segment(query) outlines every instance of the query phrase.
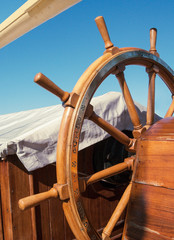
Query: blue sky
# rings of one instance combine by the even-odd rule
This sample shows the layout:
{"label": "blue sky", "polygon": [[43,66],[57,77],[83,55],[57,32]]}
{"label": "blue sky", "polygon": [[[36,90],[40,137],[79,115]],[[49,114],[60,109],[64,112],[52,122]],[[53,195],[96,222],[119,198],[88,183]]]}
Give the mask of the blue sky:
{"label": "blue sky", "polygon": [[[94,19],[100,15],[104,16],[109,32],[111,39],[115,46],[122,47],[137,47],[149,50],[149,28],[154,27],[158,28],[157,45],[157,49],[162,59],[172,68],[174,67],[174,0],[143,0],[83,0],[83,1],[36,28],[10,44],[0,50],[0,78],[1,84],[0,105],[0,114],[4,114],[59,104],[61,103],[58,98],[40,87],[33,82],[34,77],[36,73],[41,72],[54,81],[57,85],[65,90],[70,92],[81,75],[92,62],[103,54],[104,49],[104,45],[95,23]],[[146,103],[148,78],[143,67],[134,68],[134,67],[126,72],[126,78],[134,99],[146,106]],[[171,101],[170,93],[161,81],[157,78],[156,101],[156,112],[163,115],[166,111]],[[0,23],[25,2],[21,0],[1,0],[0,17]],[[115,79],[109,79],[98,92],[98,95],[108,91],[121,91]]]}

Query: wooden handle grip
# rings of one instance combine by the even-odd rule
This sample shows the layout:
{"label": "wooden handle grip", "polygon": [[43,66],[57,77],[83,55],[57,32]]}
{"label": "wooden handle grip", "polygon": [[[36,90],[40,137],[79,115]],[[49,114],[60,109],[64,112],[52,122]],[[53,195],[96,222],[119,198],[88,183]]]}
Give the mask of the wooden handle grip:
{"label": "wooden handle grip", "polygon": [[155,28],[151,28],[150,31],[150,51],[156,51],[156,45],[157,33],[157,29]]}
{"label": "wooden handle grip", "polygon": [[43,74],[42,73],[38,73],[38,75],[37,73],[34,79],[34,83],[35,81],[36,83],[52,93],[59,97],[63,102],[67,101],[69,97],[69,93],[64,91],[55,84],[48,78]]}
{"label": "wooden handle grip", "polygon": [[25,210],[29,208],[33,207],[39,204],[43,201],[51,198],[57,198],[58,196],[58,191],[54,187],[49,190],[49,191],[41,193],[34,195],[29,196],[19,200],[18,205],[21,210]]}
{"label": "wooden handle grip", "polygon": [[113,47],[113,44],[110,39],[106,25],[103,17],[102,16],[98,16],[95,20],[96,24],[103,39],[105,44],[105,48],[107,49]]}

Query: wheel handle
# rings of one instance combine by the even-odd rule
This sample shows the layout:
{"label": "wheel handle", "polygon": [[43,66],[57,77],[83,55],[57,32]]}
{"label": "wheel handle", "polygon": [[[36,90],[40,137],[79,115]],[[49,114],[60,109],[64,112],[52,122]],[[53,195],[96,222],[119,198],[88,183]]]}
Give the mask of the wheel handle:
{"label": "wheel handle", "polygon": [[38,75],[37,73],[34,79],[34,82],[41,86],[52,93],[60,98],[62,102],[66,102],[68,99],[70,95],[69,93],[64,91],[55,84],[48,78],[43,74],[42,73],[38,73]]}

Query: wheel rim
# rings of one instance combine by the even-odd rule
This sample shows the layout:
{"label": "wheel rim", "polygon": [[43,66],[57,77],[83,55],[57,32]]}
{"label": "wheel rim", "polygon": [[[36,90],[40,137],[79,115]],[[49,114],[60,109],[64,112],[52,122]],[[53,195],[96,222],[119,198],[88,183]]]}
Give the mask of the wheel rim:
{"label": "wheel rim", "polygon": [[[79,184],[78,179],[78,148],[80,133],[84,118],[87,107],[91,99],[99,85],[103,82],[108,75],[114,72],[117,66],[124,64],[125,66],[130,65],[141,65],[147,68],[149,68],[153,66],[157,66],[159,70],[158,74],[173,94],[174,90],[173,79],[174,72],[166,63],[156,56],[143,50],[136,50],[130,51],[131,50],[119,53],[112,56],[109,54],[102,59],[99,65],[95,67],[90,75],[90,77],[85,73],[87,77],[83,77],[83,80],[80,79],[80,85],[78,82],[72,91],[79,95],[78,101],[74,110],[71,110],[71,114],[68,113],[68,109],[64,114],[64,119],[67,119],[67,115],[70,120],[65,128],[68,129],[67,139],[65,145],[67,146],[64,153],[66,157],[65,161],[66,161],[66,178],[65,182],[68,184],[69,188],[70,199],[66,205],[68,205],[68,211],[64,210],[67,217],[69,223],[77,239],[82,239],[79,234],[81,233],[84,239],[101,239],[101,236],[98,235],[91,225],[86,214],[81,197]],[[57,170],[57,176],[60,182],[62,182],[60,178],[62,170],[60,167],[61,158],[59,150],[63,146],[60,137],[58,141]],[[74,227],[71,222],[72,220],[76,222]],[[91,73],[91,66],[89,70]],[[130,191],[130,185],[129,187],[129,193]]]}

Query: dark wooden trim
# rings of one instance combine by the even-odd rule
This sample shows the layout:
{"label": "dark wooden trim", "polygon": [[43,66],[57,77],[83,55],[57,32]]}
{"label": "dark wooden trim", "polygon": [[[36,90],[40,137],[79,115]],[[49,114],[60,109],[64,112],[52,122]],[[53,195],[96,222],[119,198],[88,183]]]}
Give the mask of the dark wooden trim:
{"label": "dark wooden trim", "polygon": [[1,195],[2,213],[3,224],[4,232],[4,240],[13,240],[13,231],[12,220],[12,216],[11,197],[10,185],[9,168],[9,162],[7,161],[2,161],[0,165],[0,169]]}

